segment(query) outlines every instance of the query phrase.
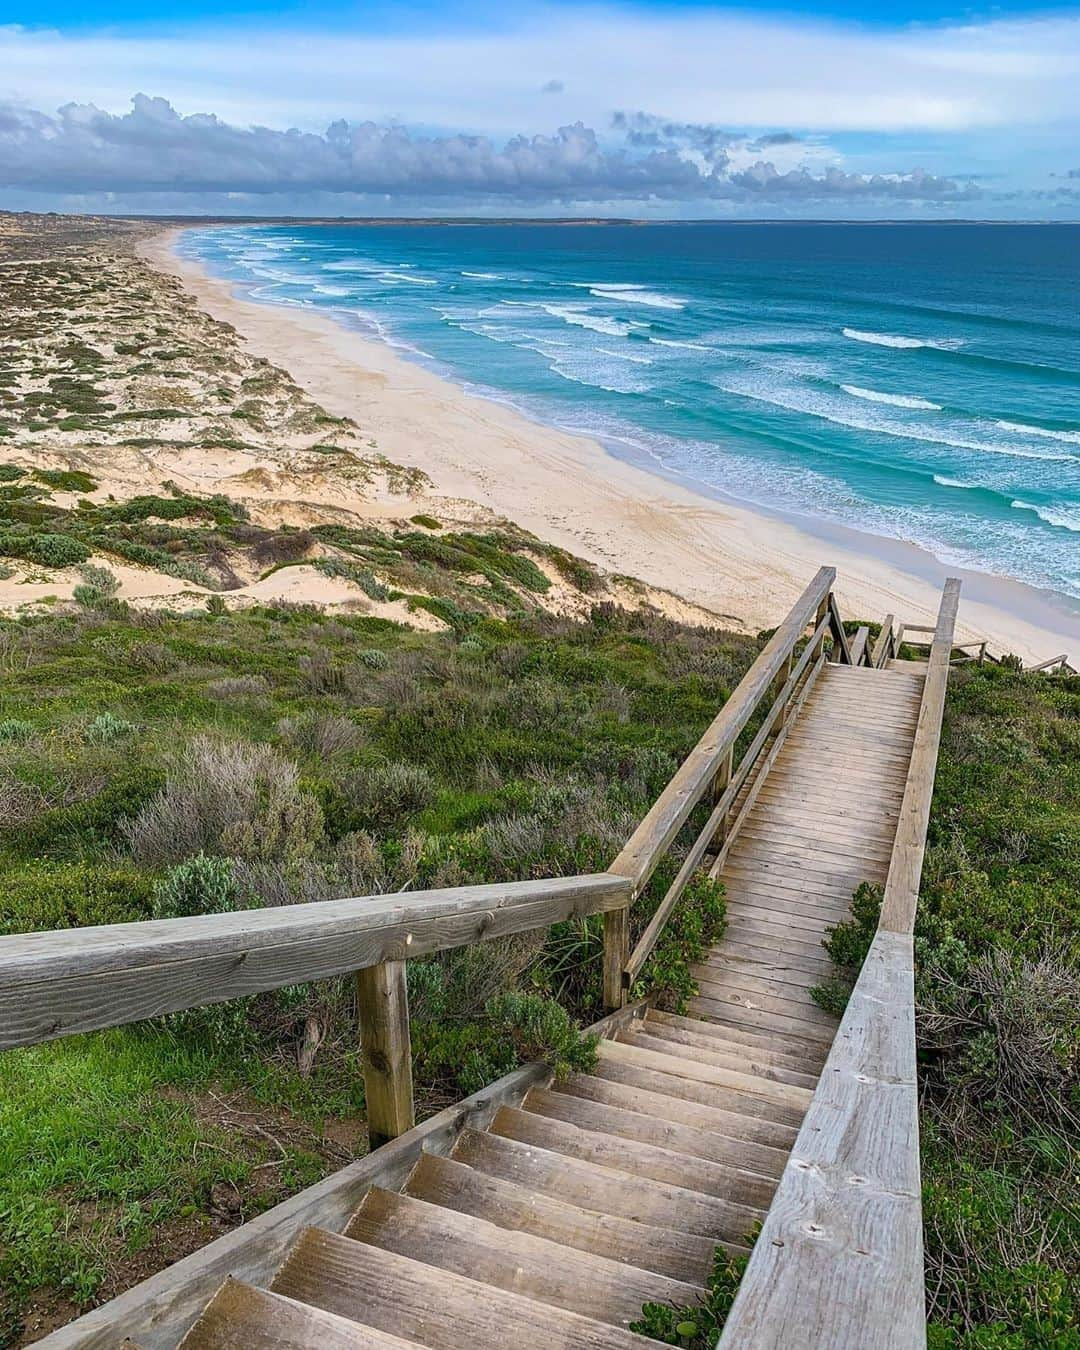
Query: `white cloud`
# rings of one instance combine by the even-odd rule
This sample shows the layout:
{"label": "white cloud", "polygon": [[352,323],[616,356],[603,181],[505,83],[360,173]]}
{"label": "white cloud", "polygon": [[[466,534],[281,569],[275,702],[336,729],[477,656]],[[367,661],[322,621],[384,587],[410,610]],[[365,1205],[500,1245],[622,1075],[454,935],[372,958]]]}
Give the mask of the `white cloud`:
{"label": "white cloud", "polygon": [[71,98],[116,112],[126,105],[133,81],[159,92],[184,112],[211,106],[232,122],[297,123],[309,131],[343,115],[351,121],[406,121],[413,126],[463,128],[494,135],[541,130],[551,114],[536,72],[554,71],[573,99],[572,116],[597,127],[632,94],[637,106],[658,110],[674,121],[741,128],[778,127],[824,131],[946,131],[1080,120],[1080,16],[1069,15],[952,26],[894,29],[818,24],[783,17],[691,10],[652,15],[633,9],[525,9],[493,31],[437,32],[429,25],[415,35],[275,31],[227,28],[162,36],[0,30],[0,95],[51,108]]}
{"label": "white cloud", "polygon": [[[615,124],[628,146],[603,146],[594,131],[580,123],[561,127],[553,134],[517,135],[502,143],[478,135],[423,136],[395,126],[336,121],[323,133],[235,126],[208,112],[182,116],[164,99],[137,95],[129,112],[117,115],[88,104],[66,103],[55,116],[0,101],[0,187],[53,193],[174,194],[377,194],[392,202],[510,203],[572,206],[599,201],[745,202],[757,199],[957,202],[976,195],[973,187],[919,171],[882,176],[845,173],[834,167],[815,175],[804,165],[784,170],[761,157],[733,170],[730,150],[750,151],[746,139],[709,125],[673,123],[641,113],[617,116]],[[793,142],[789,136],[765,138],[781,149]]]}

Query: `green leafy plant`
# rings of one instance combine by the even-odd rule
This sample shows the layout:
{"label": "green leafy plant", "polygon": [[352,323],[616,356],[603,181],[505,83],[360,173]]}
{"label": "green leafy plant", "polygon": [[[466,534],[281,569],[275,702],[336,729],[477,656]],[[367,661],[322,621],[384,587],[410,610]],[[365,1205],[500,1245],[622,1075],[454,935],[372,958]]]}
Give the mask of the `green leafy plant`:
{"label": "green leafy plant", "polygon": [[[645,1303],[641,1318],[630,1324],[629,1330],[665,1344],[682,1347],[686,1350],[714,1350],[732,1305],[748,1261],[748,1255],[729,1256],[724,1248],[717,1246],[707,1281],[705,1298],[699,1306],[680,1306],[658,1303]],[[751,1245],[755,1237],[751,1235],[746,1239]]]}

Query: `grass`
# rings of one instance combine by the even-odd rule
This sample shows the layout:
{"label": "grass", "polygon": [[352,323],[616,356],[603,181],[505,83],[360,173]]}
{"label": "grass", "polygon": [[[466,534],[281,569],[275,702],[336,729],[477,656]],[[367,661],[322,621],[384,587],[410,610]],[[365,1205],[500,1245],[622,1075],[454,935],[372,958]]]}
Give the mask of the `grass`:
{"label": "grass", "polygon": [[[496,619],[474,609],[461,632],[423,633],[386,621],[285,605],[234,613],[138,614],[112,602],[0,623],[5,680],[0,703],[0,933],[289,901],[598,870],[606,865],[759,651],[758,641],[599,606],[585,623],[534,612]],[[363,1115],[350,984],[333,980],[1,1057],[0,1305],[9,1340],[44,1307],[83,1308],[344,1161],[325,1133]],[[576,1030],[600,1014],[601,921],[594,917],[410,964],[416,1086],[421,1113],[437,1109],[537,1055],[562,1068],[586,1065],[591,1051]],[[691,988],[686,962],[724,923],[719,888],[699,885],[680,916],[679,941],[658,948],[650,979],[675,1007]],[[312,1018],[322,1039],[310,1077],[298,1071],[298,1052]],[[672,874],[664,867],[635,916],[639,931]],[[284,1143],[287,1158],[250,1126],[254,1121]]]}

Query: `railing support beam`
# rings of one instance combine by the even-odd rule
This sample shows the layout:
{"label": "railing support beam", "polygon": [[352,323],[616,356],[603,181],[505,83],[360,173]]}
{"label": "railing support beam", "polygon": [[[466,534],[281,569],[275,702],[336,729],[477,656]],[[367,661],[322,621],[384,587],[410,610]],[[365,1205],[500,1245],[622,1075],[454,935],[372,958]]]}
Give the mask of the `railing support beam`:
{"label": "railing support beam", "polygon": [[369,1139],[372,1149],[407,1132],[414,1124],[411,1052],[407,989],[406,962],[388,961],[356,972],[358,1012]]}
{"label": "railing support beam", "polygon": [[604,917],[603,976],[603,999],[605,1012],[612,1012],[621,1008],[626,1000],[627,992],[623,974],[629,955],[629,907],[606,912]]}

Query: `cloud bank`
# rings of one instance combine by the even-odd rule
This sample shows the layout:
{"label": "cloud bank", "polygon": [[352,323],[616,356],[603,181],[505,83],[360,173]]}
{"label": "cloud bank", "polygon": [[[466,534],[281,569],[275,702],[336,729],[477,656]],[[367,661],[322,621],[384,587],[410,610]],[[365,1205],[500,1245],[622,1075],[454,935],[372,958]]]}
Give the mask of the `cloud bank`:
{"label": "cloud bank", "polygon": [[371,196],[390,202],[441,201],[457,206],[497,203],[516,205],[639,202],[858,201],[963,202],[979,194],[976,186],[917,170],[892,174],[847,173],[832,167],[818,174],[803,166],[780,170],[770,158],[736,166],[735,153],[797,143],[796,137],[782,132],[753,142],[710,125],[666,121],[644,113],[616,114],[613,128],[619,143],[605,144],[594,130],[577,121],[549,134],[515,135],[501,143],[481,135],[421,135],[399,126],[335,121],[324,133],[233,125],[210,113],[179,114],[167,100],[139,94],[126,114],[113,114],[90,104],[67,103],[55,115],[0,101],[0,188],[56,193],[269,195],[319,193]]}

